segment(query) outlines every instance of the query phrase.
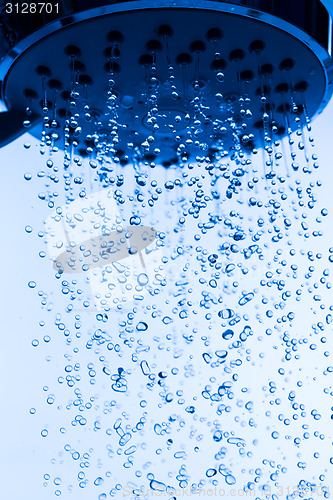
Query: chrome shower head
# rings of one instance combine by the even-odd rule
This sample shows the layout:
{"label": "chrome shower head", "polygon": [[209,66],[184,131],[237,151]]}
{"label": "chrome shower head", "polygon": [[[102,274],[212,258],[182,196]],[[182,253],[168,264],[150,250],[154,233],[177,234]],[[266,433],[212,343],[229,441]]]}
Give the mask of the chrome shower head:
{"label": "chrome shower head", "polygon": [[73,147],[80,156],[105,156],[123,165],[137,161],[162,164],[166,167],[203,156],[213,161],[238,151],[250,151],[258,147],[268,147],[271,141],[296,129],[295,116],[307,122],[327,105],[332,91],[332,61],[330,55],[330,23],[327,11],[318,0],[302,1],[261,2],[257,0],[210,1],[206,0],[184,0],[153,2],[145,0],[109,2],[88,0],[75,9],[74,3],[60,2],[51,11],[26,15],[22,11],[2,12],[1,21],[4,49],[0,71],[2,98],[10,112],[1,116],[5,123],[15,122],[11,131],[4,129],[1,144],[7,142],[31,125],[31,132],[52,145],[55,139],[61,149]]}

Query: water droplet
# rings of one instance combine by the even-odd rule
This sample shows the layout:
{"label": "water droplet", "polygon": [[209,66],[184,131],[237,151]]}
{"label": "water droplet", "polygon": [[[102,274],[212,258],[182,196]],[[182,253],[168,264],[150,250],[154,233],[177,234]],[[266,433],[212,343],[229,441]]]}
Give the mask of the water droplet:
{"label": "water droplet", "polygon": [[140,225],[141,223],[141,218],[138,216],[132,216],[129,221],[131,225]]}
{"label": "water droplet", "polygon": [[104,483],[104,479],[101,477],[97,477],[94,481],[94,485],[97,486],[99,486],[103,484]]}
{"label": "water droplet", "polygon": [[218,313],[218,316],[223,319],[229,319],[234,316],[235,313],[234,312],[232,309],[227,308],[222,310],[221,309]]}
{"label": "water droplet", "polygon": [[138,275],[137,280],[137,281],[140,286],[144,286],[148,284],[149,280],[148,274],[142,273]]}
{"label": "water droplet", "polygon": [[148,324],[145,322],[140,321],[137,325],[136,328],[138,331],[142,332],[147,330],[148,328]]}
{"label": "water droplet", "polygon": [[233,330],[229,329],[225,330],[222,334],[222,338],[225,340],[229,340],[233,337],[234,333]]}

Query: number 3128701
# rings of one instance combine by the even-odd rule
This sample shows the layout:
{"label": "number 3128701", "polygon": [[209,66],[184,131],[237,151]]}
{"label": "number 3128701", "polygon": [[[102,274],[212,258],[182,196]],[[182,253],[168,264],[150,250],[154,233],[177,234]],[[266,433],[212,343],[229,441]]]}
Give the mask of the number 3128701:
{"label": "number 3128701", "polygon": [[39,14],[43,13],[50,14],[54,13],[57,14],[59,13],[59,3],[49,3],[51,2],[46,3],[40,2],[36,3],[32,2],[33,3],[6,3],[5,8],[6,13],[9,14],[13,13],[20,14]]}

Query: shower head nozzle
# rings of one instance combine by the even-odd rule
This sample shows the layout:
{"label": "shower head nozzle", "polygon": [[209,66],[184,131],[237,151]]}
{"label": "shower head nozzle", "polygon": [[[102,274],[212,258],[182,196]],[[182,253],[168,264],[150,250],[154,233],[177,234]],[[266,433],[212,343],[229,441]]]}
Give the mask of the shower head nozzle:
{"label": "shower head nozzle", "polygon": [[[298,116],[307,121],[326,105],[332,93],[332,60],[329,53],[330,18],[326,9],[318,0],[307,0],[304,6],[316,21],[309,26],[297,7],[299,2],[280,1],[278,5],[267,2],[258,10],[256,0],[195,0],[190,3],[185,0],[155,3],[147,0],[108,2],[87,0],[79,10],[69,2],[59,2],[58,9],[42,16],[17,12],[8,13],[4,8],[1,14],[3,57],[0,67],[2,98],[9,111],[8,118],[27,113],[22,122],[31,122],[31,133],[57,138],[62,149],[71,144],[81,156],[93,156],[101,152],[122,165],[135,161],[158,162],[167,166],[200,156],[213,159],[241,148],[246,151],[286,134],[295,127],[293,118]],[[27,129],[13,121],[15,133],[2,138],[1,144]],[[39,124],[33,128],[39,115]]]}

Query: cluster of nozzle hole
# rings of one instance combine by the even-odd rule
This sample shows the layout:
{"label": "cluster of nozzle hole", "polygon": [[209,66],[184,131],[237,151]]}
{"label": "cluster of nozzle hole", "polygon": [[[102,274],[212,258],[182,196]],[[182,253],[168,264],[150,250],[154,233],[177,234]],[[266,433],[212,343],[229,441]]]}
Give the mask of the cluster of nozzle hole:
{"label": "cluster of nozzle hole", "polygon": [[[219,82],[224,82],[224,72],[228,65],[233,67],[233,78],[237,75],[238,81],[246,86],[249,82],[259,80],[261,85],[254,92],[259,96],[264,96],[265,103],[262,107],[264,115],[274,110],[285,115],[289,112],[300,114],[304,111],[302,102],[304,98],[299,99],[296,106],[295,94],[304,94],[308,87],[308,82],[302,81],[295,84],[292,80],[292,71],[296,63],[292,58],[283,59],[276,67],[269,63],[261,64],[261,54],[266,50],[266,43],[262,40],[255,40],[244,50],[236,47],[223,58],[221,52],[223,33],[219,28],[212,28],[208,30],[202,40],[195,40],[188,44],[188,52],[181,52],[172,59],[170,55],[171,38],[175,35],[172,27],[168,25],[162,25],[154,29],[157,38],[148,40],[145,44],[145,52],[138,57],[138,64],[149,71],[156,68],[157,55],[164,50],[169,68],[173,70],[174,63],[184,70],[194,62],[196,78],[192,85],[206,83],[199,81],[199,59],[204,52],[213,47],[213,57],[209,66]],[[94,84],[93,79],[88,75],[86,66],[82,61],[82,51],[77,45],[69,45],[65,47],[64,52],[68,59],[68,66],[71,72],[71,90],[65,89],[62,82],[52,77],[52,70],[44,65],[39,65],[35,70],[42,80],[43,96],[41,103],[42,110],[55,109],[55,96],[59,94],[67,106],[75,97],[75,86],[86,89]],[[113,30],[106,35],[107,45],[102,52],[106,60],[103,69],[109,75],[113,75],[121,72],[120,61],[125,40],[123,33]],[[25,89],[24,94],[29,102],[39,98],[38,92],[31,89]],[[276,71],[280,71],[279,80],[281,80],[281,72],[286,75],[284,82],[272,87],[273,75]],[[68,106],[57,108],[57,117],[62,118],[68,117]],[[236,93],[223,96],[226,102],[232,102],[239,98]],[[273,92],[281,96],[281,105],[276,104],[276,98],[270,100],[269,95]],[[254,128],[259,129],[264,128],[263,119],[253,123]],[[90,108],[89,112],[91,116],[99,117],[102,112]],[[278,134],[284,134],[286,129],[285,125],[275,127]],[[46,86],[50,89],[53,99],[53,103],[47,100]],[[253,58],[249,65],[253,69],[243,69],[250,54]],[[55,127],[61,125],[54,120]],[[144,104],[139,99],[137,104]],[[276,121],[272,117],[272,123]]]}
{"label": "cluster of nozzle hole", "polygon": [[[239,65],[246,55],[244,50],[237,48],[229,53],[227,60],[222,58],[218,45],[223,36],[223,32],[218,28],[210,28],[206,34],[206,41],[214,45],[215,49],[215,57],[209,66],[215,73],[222,73],[226,68],[229,62]],[[138,61],[141,66],[152,67],[156,61],[157,54],[163,50],[163,41],[167,49],[167,56],[171,66],[171,60],[168,47],[168,41],[175,33],[170,25],[161,25],[155,30],[159,38],[149,40],[145,45],[146,53],[141,54]],[[124,41],[124,35],[119,31],[113,30],[107,34],[107,41],[111,44],[104,49],[103,53],[107,61],[104,66],[104,70],[108,73],[118,73],[122,70],[118,61],[121,55],[121,45]],[[86,73],[86,66],[80,59],[82,54],[80,48],[74,45],[68,45],[64,50],[69,59],[69,66],[79,85],[86,87],[90,86],[94,83],[92,77]],[[196,40],[189,44],[189,51],[178,54],[175,59],[176,64],[181,67],[185,67],[189,65],[207,49],[206,42],[202,40]],[[50,90],[61,93],[61,97],[68,102],[71,96],[69,90],[64,90],[63,85],[59,80],[52,78],[52,70],[43,64],[36,68],[37,74],[46,81]],[[308,82],[302,81],[293,85],[289,76],[288,81],[275,86],[274,92],[283,95],[291,91],[303,93],[308,89]],[[263,52],[266,46],[265,42],[261,40],[254,40],[247,49],[259,59],[259,55]],[[271,64],[260,65],[258,62],[258,76],[270,78],[276,68]],[[289,75],[295,65],[295,61],[288,57],[279,64],[278,69]],[[238,80],[248,83],[253,80],[255,75],[251,68],[237,72]],[[24,94],[27,99],[38,99],[37,91],[31,89],[25,89]],[[268,94],[272,90],[265,86],[265,90]]]}

